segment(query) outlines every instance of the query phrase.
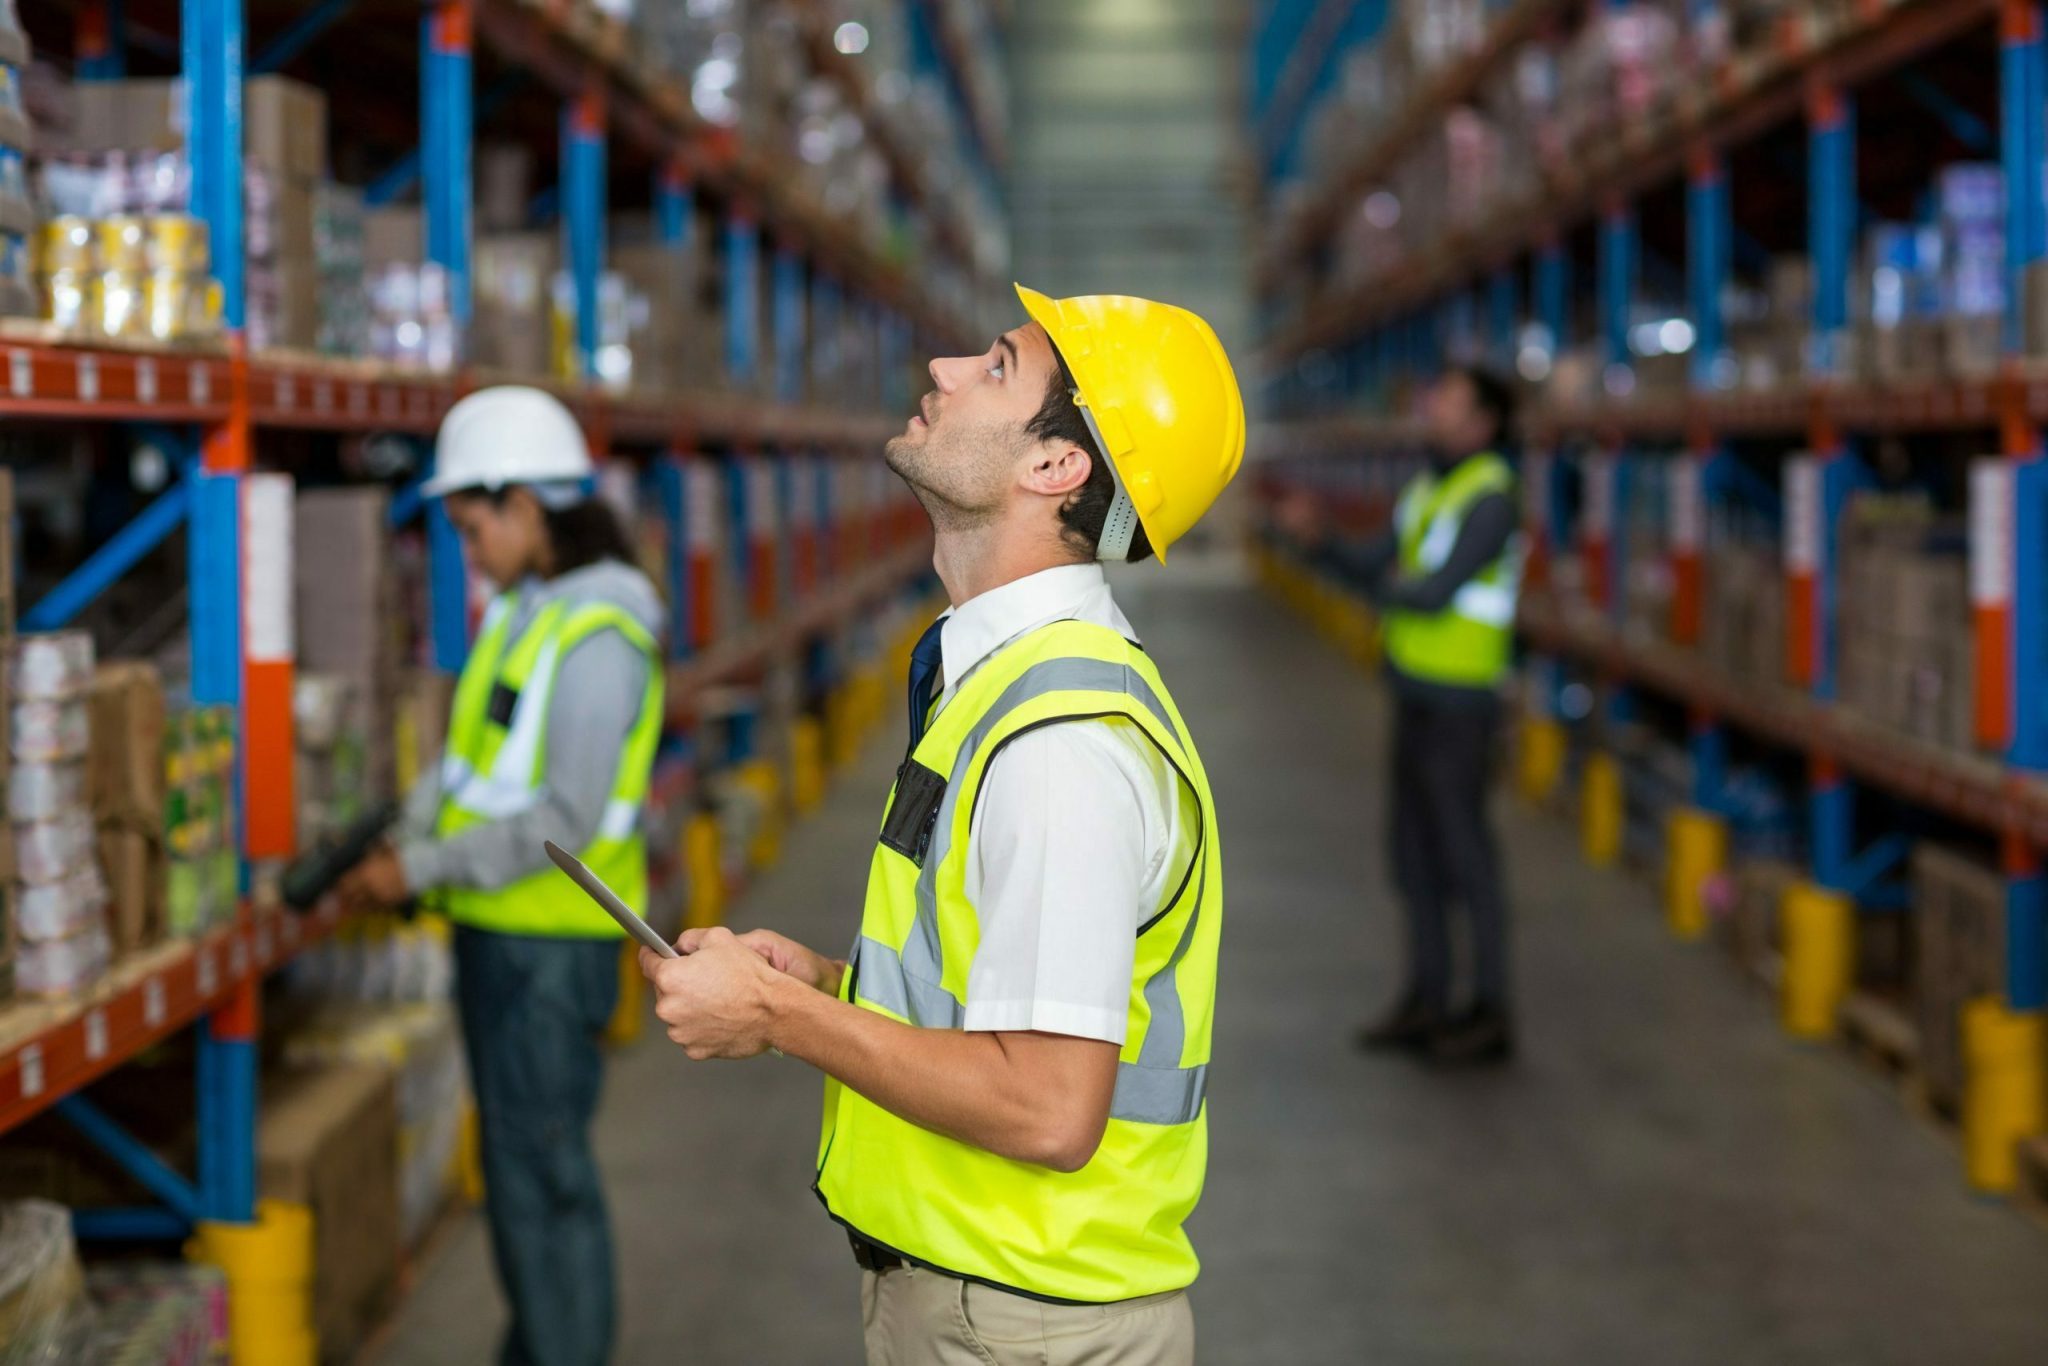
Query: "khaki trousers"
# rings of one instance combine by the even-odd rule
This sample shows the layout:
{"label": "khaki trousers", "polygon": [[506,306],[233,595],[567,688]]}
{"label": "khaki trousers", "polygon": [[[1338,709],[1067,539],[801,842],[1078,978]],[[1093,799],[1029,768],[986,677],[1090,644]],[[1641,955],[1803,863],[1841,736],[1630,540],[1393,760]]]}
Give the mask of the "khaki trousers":
{"label": "khaki trousers", "polygon": [[868,1366],[1191,1366],[1194,1360],[1194,1323],[1185,1291],[1174,1291],[1106,1305],[1054,1305],[913,1266],[880,1273],[864,1272],[861,1295]]}

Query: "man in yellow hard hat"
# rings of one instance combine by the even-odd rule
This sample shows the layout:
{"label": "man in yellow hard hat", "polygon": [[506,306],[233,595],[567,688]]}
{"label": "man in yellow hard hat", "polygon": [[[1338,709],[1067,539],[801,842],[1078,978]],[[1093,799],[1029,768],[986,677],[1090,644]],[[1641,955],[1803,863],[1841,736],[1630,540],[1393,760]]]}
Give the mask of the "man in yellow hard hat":
{"label": "man in yellow hard hat", "polygon": [[1056,300],[1019,288],[1029,319],[978,355],[932,361],[933,389],[886,455],[926,507],[936,533],[935,566],[954,605],[919,641],[909,680],[910,743],[879,833],[858,938],[843,963],[770,932],[690,931],[676,960],[642,957],[671,1038],[697,1059],[782,1051],[827,1073],[816,1190],[862,1266],[865,1339],[870,1363],[1185,1363],[1193,1359],[1193,1319],[1184,1293],[1199,1265],[1182,1226],[1200,1194],[1206,1159],[1205,1099],[1223,898],[1218,831],[1208,781],[1187,725],[1112,597],[1099,563],[1162,558],[1236,473],[1245,443],[1242,400],[1228,359],[1208,324],[1180,307],[1113,295]]}

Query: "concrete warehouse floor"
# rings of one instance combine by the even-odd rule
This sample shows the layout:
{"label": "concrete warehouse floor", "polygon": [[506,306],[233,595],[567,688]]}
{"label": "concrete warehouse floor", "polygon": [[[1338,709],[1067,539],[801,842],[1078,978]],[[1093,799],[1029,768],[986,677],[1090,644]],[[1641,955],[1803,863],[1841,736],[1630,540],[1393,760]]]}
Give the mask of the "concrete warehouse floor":
{"label": "concrete warehouse floor", "polygon": [[[1503,806],[1518,938],[1524,1057],[1507,1073],[1447,1077],[1352,1051],[1351,1034],[1398,986],[1399,922],[1381,856],[1384,702],[1351,665],[1226,572],[1128,577],[1122,600],[1180,699],[1218,790],[1229,882],[1208,1188],[1192,1232],[1206,1266],[1192,1294],[1205,1363],[2004,1363],[2048,1355],[2048,1234],[2003,1206],[1967,1195],[1955,1146],[1842,1056],[1786,1042],[1765,1002],[1713,956],[1671,942],[1641,881],[1587,870],[1557,821]],[[840,1363],[860,1360],[856,1268],[808,1189],[817,1128],[818,1080],[795,1061],[694,1065],[656,1035],[615,1061],[600,1130],[621,1254],[621,1363]],[[878,811],[900,740],[880,740],[737,911],[740,924],[767,924],[834,951],[852,936]],[[468,1221],[405,1306],[384,1366],[487,1362],[502,1319],[480,1219]]]}

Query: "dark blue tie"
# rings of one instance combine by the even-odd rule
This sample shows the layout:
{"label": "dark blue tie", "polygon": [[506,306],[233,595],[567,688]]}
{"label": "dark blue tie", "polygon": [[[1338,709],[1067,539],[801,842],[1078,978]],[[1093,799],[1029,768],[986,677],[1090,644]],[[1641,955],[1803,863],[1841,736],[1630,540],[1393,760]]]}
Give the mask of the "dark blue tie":
{"label": "dark blue tie", "polygon": [[945,618],[939,618],[924,631],[913,650],[908,682],[910,748],[914,750],[925,730],[942,661],[941,632]]}

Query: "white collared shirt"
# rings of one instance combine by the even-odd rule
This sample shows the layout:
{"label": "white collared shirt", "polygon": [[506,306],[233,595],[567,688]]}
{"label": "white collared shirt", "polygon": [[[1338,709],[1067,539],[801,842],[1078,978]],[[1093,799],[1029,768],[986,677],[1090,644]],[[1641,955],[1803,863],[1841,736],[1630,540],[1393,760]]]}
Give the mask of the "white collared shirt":
{"label": "white collared shirt", "polygon": [[[964,1028],[976,1031],[1033,1030],[1123,1043],[1138,929],[1178,890],[1198,840],[1199,806],[1164,757],[1134,723],[1116,718],[1092,718],[1043,727],[1017,737],[988,765],[970,828],[964,891],[977,910],[981,940],[968,978]],[[1114,602],[1100,566],[1088,563],[1042,571],[972,599],[946,616],[940,639],[944,676],[941,711],[972,672],[1004,645],[1051,622],[1070,619],[1099,624],[1135,641],[1137,636]]]}

